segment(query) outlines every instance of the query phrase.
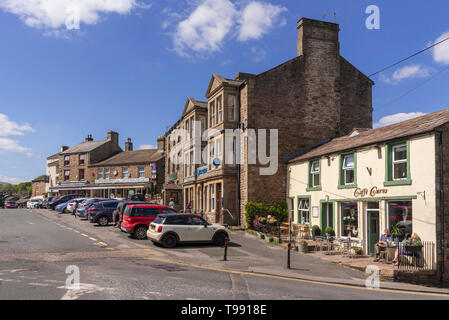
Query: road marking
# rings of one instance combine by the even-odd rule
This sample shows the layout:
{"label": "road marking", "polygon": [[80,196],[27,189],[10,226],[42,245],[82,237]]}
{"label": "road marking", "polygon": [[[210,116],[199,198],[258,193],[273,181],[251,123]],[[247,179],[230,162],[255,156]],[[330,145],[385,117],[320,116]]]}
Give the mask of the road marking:
{"label": "road marking", "polygon": [[49,285],[50,284],[40,283],[28,283],[28,285],[35,286],[48,287]]}
{"label": "road marking", "polygon": [[99,241],[97,239],[90,237],[88,238],[93,241]]}
{"label": "road marking", "polygon": [[80,234],[85,237],[90,237],[86,234]]}
{"label": "road marking", "polygon": [[108,246],[109,245],[103,242],[96,242],[98,243],[94,243],[94,245],[99,247],[103,248]]}
{"label": "road marking", "polygon": [[431,296],[448,297],[448,294],[443,294],[423,292],[418,292],[402,290],[388,289],[372,289],[364,287],[360,287],[355,285],[348,285],[344,284],[330,283],[322,281],[300,279],[284,276],[280,276],[243,271],[240,271],[197,265],[169,260],[165,259],[152,257],[148,257],[143,259],[179,265],[200,269],[221,272],[251,276],[285,280],[328,286],[346,288],[358,290],[362,290],[374,292],[384,292],[400,294],[422,295]]}
{"label": "road marking", "polygon": [[[98,286],[94,284],[88,284],[80,283],[79,285],[79,289],[69,289],[67,291],[61,299],[62,300],[75,300],[82,296],[83,295],[92,293],[101,292],[107,290],[114,290],[111,288],[103,288]],[[58,287],[58,289],[67,289],[65,286],[60,286],[62,287]]]}

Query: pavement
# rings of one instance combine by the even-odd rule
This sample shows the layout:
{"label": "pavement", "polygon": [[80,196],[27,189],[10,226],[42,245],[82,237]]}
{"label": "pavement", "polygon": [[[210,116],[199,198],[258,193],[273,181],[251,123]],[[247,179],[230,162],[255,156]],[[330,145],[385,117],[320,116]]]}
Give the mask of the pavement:
{"label": "pavement", "polygon": [[[307,255],[291,252],[291,269],[286,269],[287,253],[285,248],[267,243],[243,231],[232,232],[227,261],[223,261],[225,249],[211,245],[181,245],[172,249],[165,249],[146,240],[137,240],[113,227],[100,227],[72,216],[45,210],[0,210],[0,299],[189,299],[283,299],[287,300],[306,299],[449,299],[449,290],[390,282],[380,282],[377,290],[366,286],[367,273]],[[81,271],[81,289],[76,291],[66,289],[66,282],[68,278],[67,266],[78,266]]]}

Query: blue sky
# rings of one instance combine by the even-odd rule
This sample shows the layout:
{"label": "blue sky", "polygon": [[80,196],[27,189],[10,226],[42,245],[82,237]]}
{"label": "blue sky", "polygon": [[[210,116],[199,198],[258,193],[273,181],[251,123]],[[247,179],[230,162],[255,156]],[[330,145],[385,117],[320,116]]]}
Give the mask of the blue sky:
{"label": "blue sky", "polygon": [[[203,100],[212,72],[233,78],[237,72],[260,73],[296,56],[296,21],[302,17],[333,21],[333,16],[322,16],[337,10],[337,21],[341,26],[340,39],[341,55],[366,74],[370,74],[433,43],[449,31],[447,16],[449,2],[433,0],[431,6],[421,1],[370,1],[324,0],[320,1],[280,0],[247,1],[237,0],[0,0],[0,181],[17,182],[29,180],[45,173],[45,158],[59,151],[61,145],[74,146],[91,133],[95,139],[104,139],[110,129],[120,132],[121,145],[130,136],[136,149],[144,145],[155,145],[157,138],[180,117],[187,97]],[[439,46],[373,78],[376,83],[373,90],[374,121],[385,124],[412,116],[449,107],[449,71],[438,73],[449,66],[449,41]],[[365,12],[368,5],[377,5],[380,10],[380,30],[368,30],[364,24],[368,16]],[[79,29],[68,30],[66,24],[67,17],[78,12],[80,20]],[[418,86],[416,90],[401,96]]]}

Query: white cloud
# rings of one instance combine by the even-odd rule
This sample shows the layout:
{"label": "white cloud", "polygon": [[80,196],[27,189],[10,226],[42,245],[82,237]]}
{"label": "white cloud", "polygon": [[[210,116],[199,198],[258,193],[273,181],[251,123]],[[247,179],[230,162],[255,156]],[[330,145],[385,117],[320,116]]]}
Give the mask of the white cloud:
{"label": "white cloud", "polygon": [[21,146],[15,141],[11,139],[7,138],[0,138],[0,150],[12,151],[17,152],[29,152],[31,149]]}
{"label": "white cloud", "polygon": [[255,62],[260,62],[266,59],[267,53],[268,52],[264,49],[255,47],[252,47],[251,50],[252,56]]}
{"label": "white cloud", "polygon": [[259,39],[264,35],[278,23],[281,25],[285,24],[285,20],[279,21],[281,13],[287,10],[285,7],[269,4],[271,3],[252,2],[243,9],[239,23],[240,25],[238,40],[242,41],[246,41],[250,39]]}
{"label": "white cloud", "polygon": [[138,148],[141,150],[150,149],[157,149],[157,147],[153,145],[142,145]]}
{"label": "white cloud", "polygon": [[374,128],[378,128],[397,123],[411,119],[421,116],[425,115],[425,113],[419,112],[412,112],[408,113],[399,113],[387,116],[382,117],[378,122],[374,124]]}
{"label": "white cloud", "polygon": [[26,123],[21,125],[13,121],[9,120],[8,116],[5,115],[0,113],[0,136],[11,136],[16,135],[23,136],[25,131],[35,132],[33,131],[35,131],[30,125]]}
{"label": "white cloud", "polygon": [[76,7],[79,14],[79,21],[84,24],[91,25],[97,24],[104,14],[114,13],[123,14],[129,14],[133,8],[148,8],[151,6],[137,0],[0,0],[0,8],[7,12],[17,15],[23,23],[30,27],[48,29],[63,29],[66,25],[66,21],[71,15],[71,9]]}
{"label": "white cloud", "polygon": [[[442,64],[446,65],[449,64],[449,40],[448,40],[434,47],[433,52],[433,56],[435,61]],[[448,31],[444,33],[433,43],[437,43],[447,38],[449,38],[449,31]]]}
{"label": "white cloud", "polygon": [[187,51],[191,49],[198,52],[212,52],[219,51],[222,43],[225,37],[230,31],[234,24],[237,15],[237,11],[233,3],[229,0],[206,0],[194,10],[187,19],[180,22],[177,27],[174,37],[175,50],[182,56],[190,56]]}
{"label": "white cloud", "polygon": [[23,182],[23,179],[7,177],[2,175],[0,175],[0,182],[8,183],[13,184],[17,184]]}
{"label": "white cloud", "polygon": [[[179,22],[173,36],[174,46],[176,52],[182,56],[191,56],[193,52],[202,55],[220,51],[227,37],[232,38],[232,34],[237,34],[238,41],[246,41],[252,39],[258,39],[269,32],[273,27],[285,25],[285,20],[281,18],[281,14],[288,9],[281,6],[273,5],[269,3],[253,1],[241,8],[237,8],[235,4],[230,0],[203,0],[199,2],[195,2],[196,6],[186,19]],[[163,21],[163,28],[167,28],[169,24],[168,20]],[[240,1],[236,4],[241,5]]]}
{"label": "white cloud", "polygon": [[396,70],[393,74],[391,78],[387,77],[382,72],[379,77],[380,80],[386,83],[391,83],[396,84],[406,79],[419,78],[424,78],[430,76],[430,69],[424,66],[417,64],[412,64],[414,65],[409,65]]}

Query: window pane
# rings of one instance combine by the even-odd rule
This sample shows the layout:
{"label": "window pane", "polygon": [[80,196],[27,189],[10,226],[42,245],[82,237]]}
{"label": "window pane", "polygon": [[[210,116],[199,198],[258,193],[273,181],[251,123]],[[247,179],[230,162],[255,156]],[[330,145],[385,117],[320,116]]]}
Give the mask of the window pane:
{"label": "window pane", "polygon": [[345,236],[358,237],[358,211],[357,202],[353,202],[355,203],[342,203],[341,206],[342,228],[342,236]]}
{"label": "window pane", "polygon": [[314,161],[313,163],[312,161],[311,167],[311,171],[312,173],[317,172],[319,172],[319,161]]}
{"label": "window pane", "polygon": [[345,170],[345,184],[353,184],[354,182],[354,170]]}
{"label": "window pane", "polygon": [[402,227],[404,236],[408,234],[411,235],[412,233],[412,201],[388,201],[388,206],[389,224],[390,228],[396,223]]}
{"label": "window pane", "polygon": [[354,155],[349,155],[344,157],[343,169],[354,168]]}
{"label": "window pane", "polygon": [[320,184],[319,174],[314,174],[313,177],[313,184],[314,188],[315,186],[319,186]]}
{"label": "window pane", "polygon": [[406,179],[407,177],[407,164],[406,162],[404,163],[393,164],[394,173],[393,178],[394,180],[399,179]]}
{"label": "window pane", "polygon": [[397,146],[393,147],[393,161],[404,160],[408,159],[407,158],[407,149],[406,145],[400,145],[402,146]]}

